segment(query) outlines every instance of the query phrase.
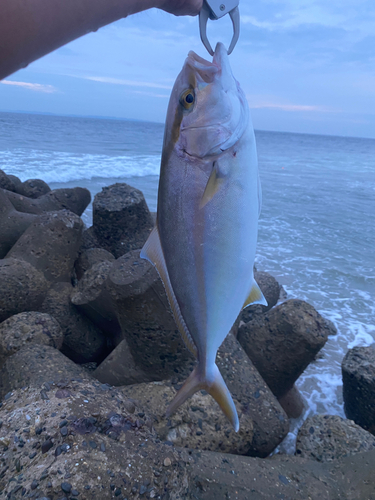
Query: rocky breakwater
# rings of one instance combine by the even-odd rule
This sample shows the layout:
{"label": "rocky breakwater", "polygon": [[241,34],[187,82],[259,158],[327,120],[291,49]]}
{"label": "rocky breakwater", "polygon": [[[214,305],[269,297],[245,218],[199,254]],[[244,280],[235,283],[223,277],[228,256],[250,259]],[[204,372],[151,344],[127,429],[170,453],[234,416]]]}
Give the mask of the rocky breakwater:
{"label": "rocky breakwater", "polygon": [[[280,288],[275,279],[267,273],[258,272],[257,277],[269,303],[268,309],[255,306],[243,311],[217,354],[217,363],[232,394],[240,419],[240,432],[235,433],[212,398],[203,391],[194,395],[168,420],[164,411],[195,362],[181,340],[170,311],[164,289],[154,268],[139,257],[139,249],[147,238],[153,222],[142,194],[130,186],[119,184],[105,188],[94,200],[94,225],[86,230],[79,216],[90,199],[86,190],[50,190],[46,184],[33,179],[24,183],[0,171],[0,246],[3,250],[0,262],[0,459],[0,497],[12,499],[33,498],[56,500],[66,498],[96,499],[117,498],[201,499],[234,498],[375,498],[373,471],[375,458],[371,434],[346,421],[334,437],[315,422],[301,436],[324,435],[323,448],[301,437],[296,457],[267,457],[287,435],[289,424],[287,414],[300,413],[302,408],[294,382],[323,346],[332,327],[310,306],[300,301],[286,301],[280,304]],[[350,438],[348,447],[336,437],[341,433]],[[252,334],[264,338],[264,346],[252,341]],[[320,463],[326,455],[333,463],[323,468]]]}

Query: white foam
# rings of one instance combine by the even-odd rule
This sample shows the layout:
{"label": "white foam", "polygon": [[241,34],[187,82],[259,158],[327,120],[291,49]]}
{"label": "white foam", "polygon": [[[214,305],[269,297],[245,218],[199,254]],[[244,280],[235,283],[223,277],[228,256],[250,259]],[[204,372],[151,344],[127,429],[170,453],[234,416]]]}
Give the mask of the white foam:
{"label": "white foam", "polygon": [[371,325],[367,325],[357,322],[352,325],[352,329],[355,333],[354,338],[352,341],[348,343],[348,349],[352,349],[353,347],[362,346],[367,346],[372,345],[375,341],[374,339],[375,335],[375,327]]}
{"label": "white foam", "polygon": [[152,175],[158,175],[160,168],[160,155],[132,155],[114,156],[72,153],[35,150],[16,149],[11,151],[0,151],[0,161],[5,167],[6,173],[16,175],[23,181],[30,178],[39,178],[48,183],[53,182],[65,182],[85,180],[90,180],[94,178],[119,178]]}

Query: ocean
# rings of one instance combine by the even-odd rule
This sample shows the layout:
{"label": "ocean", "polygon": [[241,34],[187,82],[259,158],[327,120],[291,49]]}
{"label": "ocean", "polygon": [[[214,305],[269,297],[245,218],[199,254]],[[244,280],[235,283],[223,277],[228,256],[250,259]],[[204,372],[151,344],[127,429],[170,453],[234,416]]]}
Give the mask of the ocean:
{"label": "ocean", "polygon": [[[336,414],[344,417],[341,375],[341,362],[348,349],[358,345],[369,345],[375,342],[375,141],[370,139],[256,131],[259,164],[263,193],[263,206],[260,220],[256,264],[258,269],[273,274],[283,286],[289,298],[298,298],[308,302],[335,324],[339,334],[330,338],[316,361],[311,364],[296,383],[306,401],[306,410],[302,418],[293,422],[292,431],[280,451],[292,451],[296,431],[303,419],[316,413]],[[9,113],[0,113],[0,168],[25,180],[31,178],[41,178],[53,188],[81,186],[90,189],[93,197],[104,186],[119,182],[125,182],[143,191],[151,212],[156,210],[158,179],[163,133],[163,124],[105,119]],[[93,219],[91,205],[82,216],[88,227]]]}

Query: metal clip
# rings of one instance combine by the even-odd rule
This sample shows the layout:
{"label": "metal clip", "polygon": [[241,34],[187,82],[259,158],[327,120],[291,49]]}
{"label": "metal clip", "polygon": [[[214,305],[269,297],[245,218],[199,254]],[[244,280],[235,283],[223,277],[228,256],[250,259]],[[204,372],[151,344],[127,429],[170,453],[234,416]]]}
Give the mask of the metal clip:
{"label": "metal clip", "polygon": [[205,0],[199,15],[199,21],[200,35],[202,42],[212,57],[214,52],[207,37],[207,19],[216,20],[229,13],[233,26],[234,33],[228,50],[228,56],[232,52],[238,40],[240,31],[240,18],[238,6],[239,0]]}

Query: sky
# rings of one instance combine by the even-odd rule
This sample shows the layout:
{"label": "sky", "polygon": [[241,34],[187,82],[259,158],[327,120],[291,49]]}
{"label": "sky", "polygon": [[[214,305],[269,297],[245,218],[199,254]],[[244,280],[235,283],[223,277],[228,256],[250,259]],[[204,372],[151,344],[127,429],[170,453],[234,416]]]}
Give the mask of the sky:
{"label": "sky", "polygon": [[[264,130],[365,137],[375,138],[375,1],[370,0],[240,0],[241,24],[240,38],[230,58],[233,72],[248,97],[255,129]],[[189,50],[193,50],[205,58],[210,58],[199,37],[198,18],[175,17],[155,8],[119,21],[87,35],[38,60],[0,82],[0,111],[19,111],[109,117],[164,122],[170,91]],[[228,15],[224,19],[208,23],[208,34],[212,47],[219,40],[228,46],[232,36],[232,26]]]}

